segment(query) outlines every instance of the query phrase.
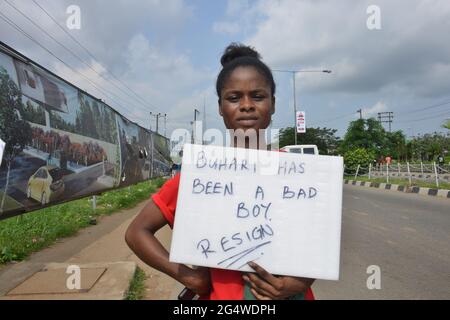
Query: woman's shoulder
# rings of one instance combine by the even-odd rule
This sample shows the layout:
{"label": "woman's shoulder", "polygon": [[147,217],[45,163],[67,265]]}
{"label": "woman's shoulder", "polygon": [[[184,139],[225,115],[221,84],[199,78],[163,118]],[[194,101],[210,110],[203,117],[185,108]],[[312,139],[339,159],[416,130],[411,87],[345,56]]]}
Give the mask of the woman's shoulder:
{"label": "woman's shoulder", "polygon": [[178,172],[173,177],[169,179],[162,185],[161,190],[162,191],[166,191],[178,192],[178,189],[180,181],[180,173]]}

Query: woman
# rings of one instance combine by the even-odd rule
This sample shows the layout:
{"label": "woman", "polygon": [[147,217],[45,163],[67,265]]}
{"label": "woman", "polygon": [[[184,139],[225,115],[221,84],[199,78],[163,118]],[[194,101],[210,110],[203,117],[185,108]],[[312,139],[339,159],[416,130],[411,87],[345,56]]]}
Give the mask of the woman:
{"label": "woman", "polygon": [[[178,174],[166,183],[144,208],[130,225],[126,233],[126,242],[139,258],[151,266],[169,275],[205,299],[286,299],[299,298],[314,299],[310,287],[314,279],[272,275],[255,263],[249,262],[250,267],[254,269],[256,273],[245,273],[237,271],[200,267],[193,269],[185,265],[169,262],[169,254],[155,237],[155,232],[168,223],[172,228],[174,220],[180,175]],[[260,59],[260,55],[252,48],[238,44],[231,44],[226,49],[221,59],[222,69],[217,78],[216,87],[218,98],[219,112],[227,129],[243,132],[251,130],[264,130],[270,125],[271,117],[275,110],[275,83],[271,71]],[[259,141],[259,135],[255,135],[258,137],[256,148],[265,149],[265,141]],[[246,149],[250,147],[252,141],[244,140]]]}

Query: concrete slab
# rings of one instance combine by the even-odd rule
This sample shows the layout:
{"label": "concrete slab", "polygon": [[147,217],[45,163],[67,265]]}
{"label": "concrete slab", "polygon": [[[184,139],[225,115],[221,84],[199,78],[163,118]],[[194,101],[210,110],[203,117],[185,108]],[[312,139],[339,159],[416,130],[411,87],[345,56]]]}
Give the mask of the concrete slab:
{"label": "concrete slab", "polygon": [[79,270],[80,276],[80,289],[71,289],[67,286],[67,282],[72,273],[71,271],[66,268],[45,269],[36,273],[8,293],[7,295],[45,294],[55,294],[88,292],[100,278],[106,270],[106,268],[80,268]]}
{"label": "concrete slab", "polygon": [[81,272],[81,281],[82,285],[80,290],[75,289],[73,290],[67,289],[66,284],[67,278],[71,275],[65,273],[70,264],[64,263],[53,263],[49,264],[41,271],[36,273],[6,295],[0,298],[0,300],[107,300],[122,300],[125,296],[132,278],[136,269],[136,263],[127,261],[129,262],[94,263],[79,265]]}
{"label": "concrete slab", "polygon": [[[145,272],[147,277],[145,281],[146,290],[143,299],[175,299],[183,287],[177,281],[145,264],[129,249],[124,240],[125,232],[129,224],[147,202],[143,202],[134,208],[125,210],[110,216],[101,217],[97,225],[81,230],[76,236],[59,241],[50,247],[31,255],[29,259],[16,264],[9,264],[0,269],[0,299],[122,299],[127,289],[134,270],[130,274],[122,290],[114,289],[112,294],[106,290],[101,291],[96,284],[88,291],[84,293],[61,293],[29,294],[25,295],[15,294],[11,291],[40,271],[49,266],[49,262],[61,263],[65,266],[74,264],[81,266],[88,265],[92,267],[96,263],[100,265],[106,265],[105,261],[112,262],[128,261],[138,266]],[[165,248],[169,251],[172,232],[170,227],[166,226],[157,232],[156,236]],[[107,269],[98,282],[107,281],[111,270]],[[115,277],[109,277],[112,282]],[[120,273],[116,278],[121,277]]]}
{"label": "concrete slab", "polygon": [[[40,271],[50,262],[62,263],[71,262],[75,264],[80,264],[96,262],[115,261],[128,261],[127,257],[116,255],[117,251],[122,251],[123,247],[127,247],[123,239],[123,234],[116,235],[122,242],[122,246],[115,241],[113,246],[108,246],[99,248],[96,256],[96,260],[90,261],[86,259],[76,261],[72,258],[85,248],[90,246],[101,238],[110,234],[132,219],[145,205],[145,201],[135,207],[130,209],[124,210],[111,215],[98,218],[98,224],[81,230],[75,235],[71,237],[59,240],[51,246],[33,254],[25,260],[17,263],[10,263],[4,266],[0,270],[0,296],[6,295],[11,290],[27,279],[36,272]],[[99,260],[101,254],[101,260]]]}

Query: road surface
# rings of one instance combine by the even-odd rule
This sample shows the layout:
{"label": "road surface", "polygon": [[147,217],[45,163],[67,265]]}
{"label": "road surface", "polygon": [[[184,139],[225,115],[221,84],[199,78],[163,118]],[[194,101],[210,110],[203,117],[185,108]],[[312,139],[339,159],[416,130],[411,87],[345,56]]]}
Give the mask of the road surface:
{"label": "road surface", "polygon": [[[397,192],[354,186],[344,185],[340,281],[317,281],[313,286],[317,299],[450,299],[450,199]],[[381,273],[381,289],[367,289],[367,279],[374,273],[367,274],[367,268],[372,265],[379,266]]]}

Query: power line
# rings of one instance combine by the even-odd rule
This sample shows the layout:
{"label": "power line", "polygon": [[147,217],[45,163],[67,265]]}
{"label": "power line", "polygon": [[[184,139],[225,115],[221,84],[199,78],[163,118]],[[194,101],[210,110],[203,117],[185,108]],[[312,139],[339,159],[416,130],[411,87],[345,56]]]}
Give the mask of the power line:
{"label": "power line", "polygon": [[448,104],[450,104],[450,101],[446,101],[448,102],[445,102],[437,104],[422,108],[419,108],[411,111],[408,113],[414,113],[423,111],[434,108],[442,106]]}
{"label": "power line", "polygon": [[450,113],[450,109],[446,110],[437,110],[429,111],[425,114],[421,115],[418,114],[414,115],[406,115],[406,119],[402,117],[402,120],[398,122],[402,122],[419,121],[423,119],[425,118],[423,117],[432,118],[436,118],[442,116],[442,114]]}
{"label": "power line", "polygon": [[[126,102],[127,103],[124,99],[118,96],[105,88],[101,89],[100,90],[101,86],[92,81],[86,76],[79,71],[76,70],[70,66],[65,62],[48,49],[38,41],[32,37],[32,36],[27,33],[15,23],[3,14],[1,15],[9,21],[2,19],[6,22],[11,26],[31,40],[37,44],[46,51],[74,72],[78,73],[80,75],[98,90],[104,94],[105,96],[112,95],[108,97],[120,106],[125,110],[126,110],[130,111],[115,100],[110,97],[113,96]],[[108,94],[104,93],[107,92]]]}
{"label": "power line", "polygon": [[[66,46],[56,39],[44,29],[35,22],[19,9],[15,6],[6,0],[3,0],[21,15],[24,17],[41,31],[71,54],[82,63],[92,70],[93,71],[99,76],[106,81],[129,96],[135,99],[137,98],[133,97],[127,92],[121,88],[116,85],[115,83],[111,82],[107,79],[90,65],[90,64],[87,63],[81,58]],[[125,102],[127,103],[129,102],[125,100],[116,94],[110,93],[111,94]],[[143,110],[148,111],[147,108],[143,108]],[[141,102],[138,103],[142,104]]]}
{"label": "power line", "polygon": [[[77,44],[95,61],[99,61],[91,52],[74,37],[63,27],[59,24],[57,20],[41,5],[35,0],[31,0],[56,24],[66,35],[67,35]],[[106,71],[116,80],[129,90],[138,98],[145,103],[149,105],[154,108],[154,106],[143,98],[127,85],[123,82],[111,72],[107,69],[105,68]]]}
{"label": "power line", "polygon": [[314,124],[314,126],[318,126],[316,125],[321,124],[336,121],[334,120],[338,120],[355,114],[352,111],[352,113],[336,117],[337,118],[332,118],[327,120],[321,121],[317,123]]}
{"label": "power line", "polygon": [[[101,92],[106,96],[108,96],[109,95],[105,93],[106,89],[103,89],[97,85],[83,74],[77,70],[73,68],[64,61],[57,56],[51,51],[30,35],[21,28],[7,17],[1,12],[0,13],[0,18],[12,27],[17,31],[28,38],[35,43],[52,56],[62,63],[71,70],[75,73],[79,74],[81,76],[87,81],[95,88]],[[125,108],[119,103],[115,100],[110,97],[109,96],[110,99],[124,110],[130,111],[128,110],[130,109]]]}
{"label": "power line", "polygon": [[430,110],[425,113],[421,114],[408,114],[404,115],[405,120],[412,119],[420,119],[417,117],[428,117],[432,116],[437,115],[443,112],[450,112],[450,108],[446,108],[448,109],[440,110]]}
{"label": "power line", "polygon": [[450,110],[447,110],[442,113],[438,114],[437,114],[433,116],[424,118],[420,118],[409,120],[403,120],[398,122],[405,123],[412,122],[416,122],[424,120],[428,120],[433,119],[440,118],[446,115],[450,115]]}
{"label": "power line", "polygon": [[[71,50],[61,43],[51,35],[45,30],[37,24],[30,18],[20,10],[6,0],[3,0],[18,12],[29,21],[44,33],[50,38],[57,43],[62,47],[69,52],[81,62],[92,70],[98,75],[102,78],[109,83],[113,84],[115,87],[124,92],[123,90],[113,83],[108,81],[104,76],[99,73]],[[104,89],[105,91],[109,92],[109,94],[123,101],[128,104],[129,102],[117,95],[108,90]],[[140,108],[146,111],[147,111],[147,108]]]}

